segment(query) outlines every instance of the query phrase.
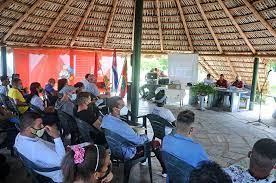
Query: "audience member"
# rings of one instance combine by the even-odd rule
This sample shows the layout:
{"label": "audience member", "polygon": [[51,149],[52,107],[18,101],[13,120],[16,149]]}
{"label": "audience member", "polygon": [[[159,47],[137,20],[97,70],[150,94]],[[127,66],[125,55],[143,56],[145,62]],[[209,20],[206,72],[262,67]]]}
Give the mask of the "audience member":
{"label": "audience member", "polygon": [[66,155],[62,162],[61,168],[64,176],[64,182],[69,183],[105,183],[110,182],[113,178],[112,169],[112,165],[110,159],[109,153],[104,147],[95,145],[90,145],[83,147],[77,145],[72,147]]}
{"label": "audience member", "polygon": [[[65,151],[63,143],[59,135],[59,131],[58,131],[56,126],[43,126],[41,117],[39,114],[31,112],[26,112],[22,117],[20,125],[20,132],[17,136],[15,141],[15,145],[14,145],[18,152],[40,167],[47,168],[60,167],[62,160],[65,155]],[[47,177],[51,178],[55,182],[62,182],[63,178],[61,170],[50,172],[37,172],[40,174]],[[44,135],[44,130],[53,138],[54,144],[51,143],[40,138]]]}
{"label": "audience member", "polygon": [[[146,134],[142,135],[137,134],[128,124],[120,119],[120,116],[126,115],[128,113],[128,109],[121,97],[116,96],[111,98],[108,101],[108,106],[111,113],[111,114],[104,116],[101,127],[104,129],[107,129],[117,134],[131,142],[137,145],[141,145],[148,141]],[[121,147],[124,152],[124,156],[123,158],[127,160],[131,159],[135,159],[140,156],[143,155],[143,149],[140,148],[142,147],[137,148],[132,146],[127,146],[129,147]],[[167,176],[166,174],[166,170],[163,162],[161,158],[160,147],[160,143],[157,141],[153,141],[152,144],[152,148],[163,169],[162,174],[165,178]]]}
{"label": "audience member", "polygon": [[22,81],[20,79],[16,78],[15,77],[12,81],[12,88],[9,90],[8,95],[9,97],[13,99],[15,103],[18,108],[19,112],[22,114],[27,111],[29,107],[28,108],[28,104],[27,104],[25,99],[20,91],[22,88]]}
{"label": "audience member", "polygon": [[204,80],[204,84],[207,85],[212,85],[216,82],[212,79],[211,74],[207,74],[207,76]]}
{"label": "audience member", "polygon": [[[165,108],[164,106],[166,102],[167,96],[165,95],[165,91],[164,89],[160,89],[155,96],[155,99],[156,105],[153,109],[151,113],[157,115],[166,120],[174,126],[175,126],[175,122],[176,120],[174,116],[170,110]],[[171,133],[172,129],[168,127],[165,128],[166,135],[170,133]]]}
{"label": "audience member", "polygon": [[58,82],[58,92],[60,92],[60,91],[63,87],[68,85],[68,80],[64,78],[63,79],[59,79]]}
{"label": "audience member", "polygon": [[20,74],[18,74],[14,73],[13,75],[12,73],[12,80],[16,78],[19,79],[20,79]]}
{"label": "audience member", "polygon": [[18,117],[9,110],[2,106],[0,106],[0,122],[7,121],[12,123],[19,124],[20,121]]}
{"label": "audience member", "polygon": [[10,171],[10,167],[6,160],[6,157],[4,155],[0,154],[0,182],[5,182],[6,177],[9,175]]}
{"label": "audience member", "polygon": [[242,80],[241,81],[241,76],[236,76],[236,80],[232,83],[232,86],[236,86],[234,87],[239,88],[241,89],[244,88],[244,84]]}
{"label": "audience member", "polygon": [[1,76],[0,80],[1,80],[0,90],[0,94],[7,96],[8,94],[8,87],[10,83],[9,80],[8,76]]}
{"label": "audience member", "polygon": [[107,94],[100,94],[99,90],[96,84],[97,82],[97,81],[96,77],[92,74],[86,74],[85,77],[85,79],[81,81],[84,85],[85,89],[85,91],[90,93],[99,98],[104,99],[104,98],[108,98],[111,96]]}
{"label": "audience member", "polygon": [[40,93],[43,93],[43,90],[40,84],[41,83],[36,82],[32,82],[34,83],[31,83],[30,88],[30,92],[31,92],[27,99],[27,103],[28,102],[34,106],[38,107],[40,110],[45,112],[46,113],[52,113],[54,112],[54,108],[52,107],[46,107],[46,109],[43,101],[40,97]]}
{"label": "audience member", "polygon": [[274,177],[271,173],[272,169],[275,167],[276,161],[276,142],[271,139],[265,138],[257,141],[254,145],[252,150],[248,154],[249,159],[250,157],[249,169],[244,169],[243,167],[236,165],[230,166],[230,167],[225,169],[225,170],[230,176],[233,182],[234,183],[271,183],[275,181],[276,181]]}
{"label": "audience member", "polygon": [[83,83],[81,82],[77,82],[74,86],[76,89],[77,87],[76,94],[86,91],[85,90],[85,88]]}
{"label": "audience member", "polygon": [[191,172],[190,178],[189,179],[189,183],[232,183],[231,179],[228,174],[227,174],[221,169],[220,165],[214,162],[208,162],[204,161],[206,162],[201,162],[199,166]]}
{"label": "audience member", "polygon": [[72,116],[74,116],[74,109],[75,105],[74,102],[76,99],[76,89],[74,87],[67,85],[65,85],[59,92],[60,97],[59,98],[56,102],[55,106],[55,110],[64,112]]}
{"label": "audience member", "polygon": [[216,85],[218,87],[227,88],[228,86],[227,80],[224,79],[224,75],[222,74],[221,73],[219,80],[217,80]]}
{"label": "audience member", "polygon": [[163,140],[163,150],[175,156],[194,167],[197,167],[199,162],[204,161],[208,161],[208,156],[207,154],[201,145],[193,141],[192,136],[192,135],[194,128],[193,123],[194,125],[194,120],[195,116],[193,112],[189,110],[185,110],[185,111],[180,112],[177,117],[176,126],[176,133],[165,136]]}
{"label": "audience member", "polygon": [[56,95],[56,92],[54,88],[55,84],[55,79],[53,78],[51,78],[48,80],[48,84],[45,85],[45,91],[47,95],[54,96]]}

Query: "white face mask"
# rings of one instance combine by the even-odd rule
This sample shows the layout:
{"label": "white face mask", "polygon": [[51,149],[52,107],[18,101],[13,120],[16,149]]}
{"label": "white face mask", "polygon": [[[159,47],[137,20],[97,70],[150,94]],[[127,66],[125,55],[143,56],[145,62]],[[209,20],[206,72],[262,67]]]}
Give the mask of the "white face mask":
{"label": "white face mask", "polygon": [[45,129],[44,128],[37,130],[35,128],[36,132],[34,133],[33,134],[40,138],[42,137],[45,131]]}
{"label": "white face mask", "polygon": [[127,106],[124,106],[120,111],[120,116],[124,116],[128,114],[128,110]]}
{"label": "white face mask", "polygon": [[69,97],[71,101],[75,101],[77,97],[77,95],[76,94],[73,94],[69,95]]}

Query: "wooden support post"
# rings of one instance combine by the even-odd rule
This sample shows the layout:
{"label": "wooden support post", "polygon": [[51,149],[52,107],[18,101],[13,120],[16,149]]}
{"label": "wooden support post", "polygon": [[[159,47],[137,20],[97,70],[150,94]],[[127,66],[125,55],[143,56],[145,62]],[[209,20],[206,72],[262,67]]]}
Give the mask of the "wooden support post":
{"label": "wooden support post", "polygon": [[254,57],[254,65],[253,72],[252,85],[251,90],[250,101],[249,110],[251,110],[251,112],[254,108],[255,97],[256,93],[257,81],[258,75],[259,59],[257,56],[255,59]]}
{"label": "wooden support post", "polygon": [[139,105],[139,90],[140,74],[141,54],[141,50],[142,42],[141,44],[142,38],[142,26],[143,20],[142,22],[143,14],[143,0],[136,0],[135,2],[136,6],[135,11],[135,23],[134,40],[133,61],[132,74],[133,78],[131,92],[131,103],[132,121],[134,122],[138,121],[137,120]]}
{"label": "wooden support post", "polygon": [[2,67],[2,71],[3,75],[2,73],[3,76],[7,75],[7,49],[4,45],[2,48],[1,46],[1,57]]}

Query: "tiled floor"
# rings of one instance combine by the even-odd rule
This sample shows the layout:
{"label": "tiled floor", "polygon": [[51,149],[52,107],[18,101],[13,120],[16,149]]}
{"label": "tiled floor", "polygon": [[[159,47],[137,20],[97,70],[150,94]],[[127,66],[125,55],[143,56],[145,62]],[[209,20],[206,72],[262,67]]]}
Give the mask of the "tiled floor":
{"label": "tiled floor", "polygon": [[[181,107],[168,105],[167,107],[176,115],[182,110],[189,109],[194,111],[196,115],[196,132],[194,136],[195,140],[202,144],[207,151],[211,159],[218,162],[224,167],[237,163],[247,167],[248,161],[247,154],[256,140],[266,137],[276,139],[276,121],[272,119],[269,109],[264,108],[264,120],[271,125],[270,129],[264,126],[257,126],[250,124],[245,124],[258,118],[258,111],[246,111],[234,113],[223,112],[219,112],[208,110],[204,111],[200,111],[190,106]],[[9,157],[9,161],[11,162],[12,169],[12,173],[7,181],[9,183],[26,183],[30,182],[18,160]],[[132,168],[131,178],[129,182],[134,183],[143,183],[150,182],[149,179],[148,167],[139,164]],[[153,157],[153,173],[154,183],[165,183],[165,179],[161,177],[161,169],[157,160]],[[140,101],[140,114],[147,114],[154,105],[145,101]],[[113,171],[115,176],[113,182],[119,183],[122,182],[122,166],[119,168],[115,166]],[[148,123],[149,135],[150,139],[152,135],[150,125]]]}

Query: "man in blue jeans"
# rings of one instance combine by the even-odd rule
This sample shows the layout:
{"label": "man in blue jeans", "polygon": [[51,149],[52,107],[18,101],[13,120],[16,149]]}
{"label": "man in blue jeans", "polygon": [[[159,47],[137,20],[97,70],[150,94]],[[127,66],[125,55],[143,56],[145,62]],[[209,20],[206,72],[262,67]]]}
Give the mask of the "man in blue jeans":
{"label": "man in blue jeans", "polygon": [[185,110],[185,111],[180,112],[177,117],[176,125],[177,129],[175,134],[171,134],[164,137],[163,142],[163,151],[165,151],[173,155],[194,167],[197,167],[199,162],[204,161],[209,161],[208,156],[207,154],[201,145],[193,141],[191,137],[194,129],[193,123],[194,125],[194,116],[195,116],[193,112],[189,110]]}

